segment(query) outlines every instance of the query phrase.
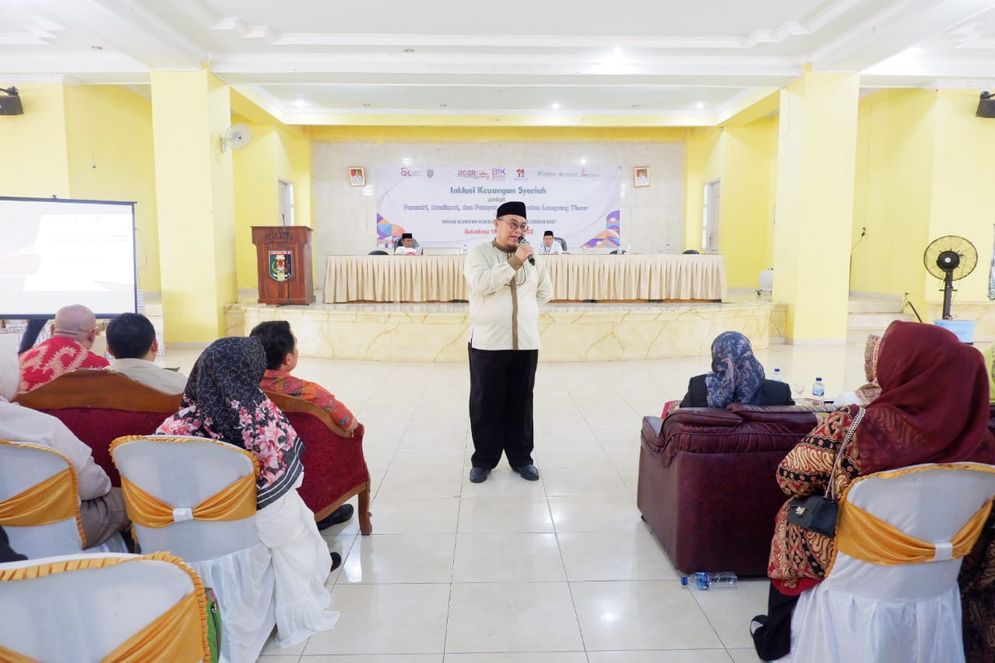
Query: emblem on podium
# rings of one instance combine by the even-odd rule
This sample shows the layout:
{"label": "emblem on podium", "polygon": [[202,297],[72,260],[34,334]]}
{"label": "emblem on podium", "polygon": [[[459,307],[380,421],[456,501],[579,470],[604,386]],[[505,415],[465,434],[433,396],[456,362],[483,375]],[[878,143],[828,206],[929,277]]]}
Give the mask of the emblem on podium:
{"label": "emblem on podium", "polygon": [[272,280],[279,282],[284,282],[289,280],[293,276],[292,261],[292,254],[287,251],[269,251],[268,254],[269,275]]}

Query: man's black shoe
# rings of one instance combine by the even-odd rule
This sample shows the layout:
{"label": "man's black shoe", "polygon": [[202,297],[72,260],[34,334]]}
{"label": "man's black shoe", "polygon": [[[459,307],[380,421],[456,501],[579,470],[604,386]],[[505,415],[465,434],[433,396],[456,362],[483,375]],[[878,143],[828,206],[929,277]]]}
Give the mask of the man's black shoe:
{"label": "man's black shoe", "polygon": [[328,516],[317,523],[318,530],[322,530],[347,521],[351,518],[354,512],[354,507],[350,504],[344,504]]}
{"label": "man's black shoe", "polygon": [[531,481],[539,480],[540,476],[538,469],[534,465],[530,464],[512,468],[517,473],[524,479]]}
{"label": "man's black shoe", "polygon": [[331,567],[330,571],[334,571],[341,565],[342,561],[341,555],[336,552],[330,552],[331,563]]}
{"label": "man's black shoe", "polygon": [[490,469],[479,467],[472,467],[469,473],[469,480],[473,483],[481,483],[485,481],[489,475]]}

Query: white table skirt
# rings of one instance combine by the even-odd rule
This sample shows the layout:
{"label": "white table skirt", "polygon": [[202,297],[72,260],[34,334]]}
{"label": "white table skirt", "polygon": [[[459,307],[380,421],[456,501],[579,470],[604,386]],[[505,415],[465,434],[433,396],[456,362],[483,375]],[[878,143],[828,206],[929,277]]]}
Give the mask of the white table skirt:
{"label": "white table skirt", "polygon": [[[723,256],[649,254],[645,255],[581,255],[537,256],[537,260],[545,261],[553,284],[553,299],[558,301],[721,300],[727,295]],[[366,302],[444,302],[468,299],[461,255],[438,255],[434,256],[328,256],[324,291],[325,303]]]}

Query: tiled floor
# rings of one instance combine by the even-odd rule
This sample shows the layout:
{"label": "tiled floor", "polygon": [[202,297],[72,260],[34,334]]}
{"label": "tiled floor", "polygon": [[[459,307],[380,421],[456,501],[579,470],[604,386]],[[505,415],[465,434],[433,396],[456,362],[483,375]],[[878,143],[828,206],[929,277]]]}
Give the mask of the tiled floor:
{"label": "tiled floor", "polygon": [[[767,583],[742,580],[737,588],[700,592],[684,589],[666,557],[641,520],[635,505],[640,417],[659,412],[662,402],[683,396],[689,376],[708,370],[706,358],[600,364],[540,364],[535,392],[536,463],[543,475],[538,483],[525,482],[502,464],[484,484],[471,484],[466,479],[472,447],[467,422],[468,379],[466,365],[366,363],[303,359],[298,374],[321,382],[343,399],[368,427],[365,450],[374,485],[373,537],[359,537],[355,521],[325,532],[330,548],[341,552],[346,562],[329,580],[334,608],[342,613],[337,628],[289,651],[267,646],[262,663],[743,663],[756,660],[748,633],[748,619],[765,608]],[[862,346],[842,347],[775,346],[758,354],[769,370],[778,365],[792,382],[810,386],[816,374],[826,378],[829,394],[862,383]],[[168,360],[188,370],[197,352],[173,349]]]}

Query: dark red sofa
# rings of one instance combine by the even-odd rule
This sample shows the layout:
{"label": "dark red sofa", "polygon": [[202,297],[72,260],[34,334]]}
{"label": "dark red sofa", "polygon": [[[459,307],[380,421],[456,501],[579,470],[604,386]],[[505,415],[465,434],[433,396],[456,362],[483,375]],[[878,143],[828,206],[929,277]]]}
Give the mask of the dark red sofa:
{"label": "dark red sofa", "polygon": [[643,417],[637,495],[638,509],[676,568],[682,572],[709,571],[732,571],[741,576],[765,576],[775,514],[787,498],[775,481],[775,470],[788,451],[817,424],[817,414],[833,409],[796,406],[759,407],[734,404],[729,409],[685,408],[672,411],[664,421],[657,417]]}
{"label": "dark red sofa", "polygon": [[[95,462],[106,470],[114,485],[120,485],[120,477],[109,455],[109,445],[117,436],[153,434],[165,418],[178,410],[181,397],[161,393],[117,373],[101,370],[83,370],[67,374],[33,391],[18,396],[14,402],[55,416],[92,449]],[[321,520],[354,496],[358,496],[358,517],[361,531],[365,536],[373,532],[369,513],[370,491],[369,475],[362,449],[363,431],[361,427],[351,439],[319,407],[300,399],[269,393],[270,397],[285,413],[304,443],[304,481],[299,492],[317,520]]]}

